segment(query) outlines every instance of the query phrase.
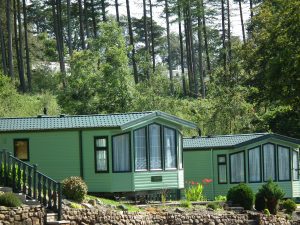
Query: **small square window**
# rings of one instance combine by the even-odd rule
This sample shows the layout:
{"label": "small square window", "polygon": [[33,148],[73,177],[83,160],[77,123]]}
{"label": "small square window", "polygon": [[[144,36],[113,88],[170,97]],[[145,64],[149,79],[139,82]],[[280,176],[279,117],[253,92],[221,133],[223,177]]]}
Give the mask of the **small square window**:
{"label": "small square window", "polygon": [[218,163],[226,163],[226,156],[218,156]]}
{"label": "small square window", "polygon": [[19,159],[25,161],[29,161],[29,140],[27,139],[18,139],[14,140],[14,156]]}

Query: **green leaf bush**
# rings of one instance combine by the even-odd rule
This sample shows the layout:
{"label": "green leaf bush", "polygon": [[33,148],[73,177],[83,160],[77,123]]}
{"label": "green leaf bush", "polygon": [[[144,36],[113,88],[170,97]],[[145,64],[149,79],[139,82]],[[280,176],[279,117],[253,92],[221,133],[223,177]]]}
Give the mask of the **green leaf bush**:
{"label": "green leaf bush", "polygon": [[22,204],[21,200],[12,193],[5,193],[0,195],[0,204],[1,206],[12,207],[18,207],[22,205]]}
{"label": "green leaf bush", "polygon": [[219,202],[211,202],[207,204],[207,208],[208,208],[215,210],[223,208],[222,207]]}
{"label": "green leaf bush", "polygon": [[192,181],[190,182],[188,182],[188,186],[185,190],[185,194],[186,200],[191,201],[204,201],[205,199],[204,195],[203,194],[203,185],[199,183]]}
{"label": "green leaf bush", "polygon": [[245,184],[241,183],[229,189],[228,193],[227,194],[227,199],[228,201],[232,201],[233,204],[235,204],[239,205],[243,207],[247,210],[251,210],[253,205],[254,200],[254,196],[253,192],[251,188]]}
{"label": "green leaf bush", "polygon": [[66,179],[62,181],[62,192],[65,197],[70,200],[72,200],[78,202],[82,202],[84,199],[87,193],[87,189],[88,190],[86,183],[79,177],[74,176],[67,178]]}
{"label": "green leaf bush", "polygon": [[284,195],[284,193],[281,188],[277,184],[270,180],[265,184],[261,186],[256,195],[256,202],[255,206],[257,210],[261,210],[267,208],[271,214],[276,215],[278,210],[279,202],[279,201],[283,199]]}
{"label": "green leaf bush", "polygon": [[284,201],[283,200],[282,206],[284,210],[285,208],[286,213],[291,214],[296,210],[297,206],[297,204],[292,199],[288,199]]}

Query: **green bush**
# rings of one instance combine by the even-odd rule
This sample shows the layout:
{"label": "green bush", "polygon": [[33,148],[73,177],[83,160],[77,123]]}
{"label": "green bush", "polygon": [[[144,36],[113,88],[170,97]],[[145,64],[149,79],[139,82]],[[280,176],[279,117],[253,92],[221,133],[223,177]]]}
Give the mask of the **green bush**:
{"label": "green bush", "polygon": [[263,212],[265,215],[270,216],[270,213],[268,209],[264,209]]}
{"label": "green bush", "polygon": [[292,212],[296,210],[297,206],[297,205],[292,199],[289,199],[285,200],[282,204],[283,209],[285,209],[287,213],[291,214]]}
{"label": "green bush", "polygon": [[222,208],[220,204],[217,202],[211,202],[207,204],[207,208],[209,208],[215,210]]}
{"label": "green bush", "polygon": [[226,196],[220,195],[219,195],[215,197],[215,201],[223,202],[227,201],[227,200]]}
{"label": "green bush", "polygon": [[262,210],[266,209],[265,198],[262,193],[258,192],[255,197],[255,209],[258,211],[264,211]]}
{"label": "green bush", "polygon": [[21,200],[12,193],[5,193],[1,195],[0,196],[0,204],[1,206],[12,207],[18,207],[22,205],[22,204]]}
{"label": "green bush", "polygon": [[229,190],[227,194],[227,199],[228,201],[232,201],[233,204],[237,204],[243,207],[248,210],[252,209],[254,199],[254,195],[252,189],[248,186],[245,184],[238,184],[238,185],[231,188]]}
{"label": "green bush", "polygon": [[256,209],[258,210],[262,210],[262,208],[267,208],[271,214],[276,215],[278,210],[279,201],[284,197],[284,193],[280,187],[277,184],[270,180],[265,184],[261,186],[256,195],[256,198],[259,199],[256,203]]}
{"label": "green bush", "polygon": [[71,200],[78,202],[82,202],[84,199],[87,193],[88,188],[84,181],[79,177],[77,177],[73,176],[73,177],[66,178],[66,179],[62,181],[62,192],[65,197],[70,200]]}
{"label": "green bush", "polygon": [[205,197],[203,195],[203,185],[199,183],[192,181],[188,183],[188,187],[185,190],[185,194],[186,200],[191,201],[201,201],[205,200]]}
{"label": "green bush", "polygon": [[184,201],[180,201],[180,206],[186,208],[191,208],[192,205],[190,201],[186,200],[182,200]]}

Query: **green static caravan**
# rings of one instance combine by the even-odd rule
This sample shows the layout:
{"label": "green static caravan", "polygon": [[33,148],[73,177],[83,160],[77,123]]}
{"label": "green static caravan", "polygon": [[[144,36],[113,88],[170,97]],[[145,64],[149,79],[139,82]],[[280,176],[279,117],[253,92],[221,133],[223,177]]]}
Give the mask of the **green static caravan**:
{"label": "green static caravan", "polygon": [[184,187],[184,175],[182,163],[182,133],[183,127],[196,128],[195,124],[163,112],[155,111],[149,112],[102,115],[72,116],[63,115],[54,117],[44,115],[32,118],[0,118],[0,150],[5,149],[20,159],[38,165],[39,170],[54,179],[59,181],[69,176],[81,176],[87,184],[89,192],[103,192],[107,193],[148,191],[166,189],[180,189]]}
{"label": "green static caravan", "polygon": [[247,183],[255,193],[263,183],[271,179],[277,183],[285,191],[285,197],[300,197],[299,164],[299,152],[300,140],[276,134],[266,133],[256,133],[252,134],[228,135],[189,138],[184,138],[183,143],[184,173],[185,181],[201,182],[204,178],[212,179],[212,182],[204,186],[204,193],[208,199],[213,199],[219,195],[226,195],[229,188],[239,183]]}

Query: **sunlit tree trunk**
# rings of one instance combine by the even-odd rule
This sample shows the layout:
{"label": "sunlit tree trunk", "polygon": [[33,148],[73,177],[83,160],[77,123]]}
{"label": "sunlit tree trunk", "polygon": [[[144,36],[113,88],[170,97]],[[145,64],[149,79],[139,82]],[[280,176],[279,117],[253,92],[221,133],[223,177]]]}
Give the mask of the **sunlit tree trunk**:
{"label": "sunlit tree trunk", "polygon": [[202,16],[203,30],[204,40],[206,56],[207,72],[209,73],[211,69],[210,56],[209,54],[208,41],[206,26],[205,10],[204,5],[204,0],[201,0],[202,8]]}
{"label": "sunlit tree trunk", "polygon": [[97,37],[97,24],[95,14],[95,9],[94,0],[91,0],[91,7],[92,13],[91,17],[92,15],[92,19],[93,29],[94,37]]}
{"label": "sunlit tree trunk", "polygon": [[118,0],[115,0],[115,5],[116,15],[116,19],[118,23],[120,22],[119,13],[119,5]]}
{"label": "sunlit tree trunk", "polygon": [[222,51],[223,61],[224,71],[226,71],[227,62],[226,57],[226,48],[225,39],[226,41],[225,36],[225,8],[224,3],[225,5],[224,1],[226,0],[221,0],[221,6],[222,22]]}
{"label": "sunlit tree trunk", "polygon": [[[1,53],[2,65],[3,73],[6,74],[7,74],[6,58],[6,51],[5,47],[4,34],[2,28],[2,21],[0,17],[0,35],[1,49]],[[1,5],[1,1],[0,3]]]}
{"label": "sunlit tree trunk", "polygon": [[73,52],[72,43],[71,28],[71,11],[70,9],[71,5],[70,0],[67,0],[67,14],[68,26],[67,30],[68,28],[68,46],[69,54],[71,57]]}
{"label": "sunlit tree trunk", "polygon": [[20,2],[21,1],[17,0],[17,13],[18,27],[18,31],[19,47],[18,56],[19,54],[20,66],[19,76],[20,82],[20,89],[23,93],[24,92],[26,91],[26,87],[24,73],[23,56],[23,45],[22,34],[22,30],[21,15]]}
{"label": "sunlit tree trunk", "polygon": [[79,17],[80,33],[80,37],[81,45],[82,49],[85,49],[85,36],[84,32],[83,19],[82,4],[82,0],[78,0],[79,13]]}
{"label": "sunlit tree trunk", "polygon": [[206,98],[205,87],[203,71],[203,57],[202,52],[203,54],[202,37],[202,19],[201,21],[202,16],[202,12],[201,7],[202,7],[200,1],[202,0],[198,0],[197,3],[197,9],[198,13],[197,17],[198,27],[198,54],[199,68],[199,72],[201,84],[201,95],[204,100]]}
{"label": "sunlit tree trunk", "polygon": [[8,55],[8,73],[11,78],[13,78],[14,77],[13,64],[12,39],[11,24],[10,20],[11,22],[11,4],[10,0],[6,0],[6,17],[7,33],[8,39],[7,43]]}
{"label": "sunlit tree trunk", "polygon": [[[146,0],[143,0],[143,16],[144,30],[145,46],[146,60],[148,64],[149,45],[148,42],[148,34],[147,17],[146,4]],[[149,81],[149,74],[148,65],[145,72],[146,73],[146,77]]]}
{"label": "sunlit tree trunk", "polygon": [[151,47],[152,51],[151,49],[152,59],[152,66],[153,72],[155,71],[156,67],[155,51],[154,38],[153,22],[153,17],[152,4],[151,0],[149,0],[150,14],[150,18],[151,22],[150,22],[151,38]]}
{"label": "sunlit tree trunk", "polygon": [[246,40],[245,39],[245,32],[244,25],[243,14],[241,0],[239,0],[239,6],[240,16],[241,22],[242,32],[243,42],[245,45]]}
{"label": "sunlit tree trunk", "polygon": [[89,32],[88,17],[88,5],[87,0],[84,0],[84,16],[85,30],[87,38],[91,37],[90,36]]}
{"label": "sunlit tree trunk", "polygon": [[101,4],[102,14],[103,21],[106,22],[107,21],[106,14],[106,4],[105,0],[101,0]]}

